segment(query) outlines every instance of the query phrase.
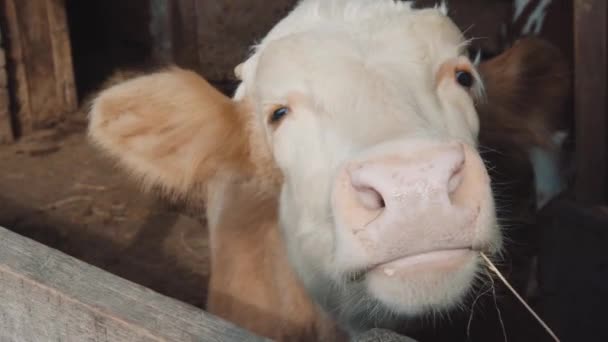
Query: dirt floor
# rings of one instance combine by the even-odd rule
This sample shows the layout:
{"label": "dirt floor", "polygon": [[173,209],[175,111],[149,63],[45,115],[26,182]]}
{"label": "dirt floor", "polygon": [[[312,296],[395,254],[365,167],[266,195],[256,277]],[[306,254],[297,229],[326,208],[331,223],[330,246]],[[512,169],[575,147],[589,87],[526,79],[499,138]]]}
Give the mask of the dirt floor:
{"label": "dirt floor", "polygon": [[205,300],[205,291],[208,274],[206,228],[196,220],[180,214],[152,194],[142,194],[130,180],[87,142],[84,132],[85,122],[72,120],[55,128],[41,131],[14,145],[0,147],[0,225],[60,250],[77,258],[165,294],[201,307]]}

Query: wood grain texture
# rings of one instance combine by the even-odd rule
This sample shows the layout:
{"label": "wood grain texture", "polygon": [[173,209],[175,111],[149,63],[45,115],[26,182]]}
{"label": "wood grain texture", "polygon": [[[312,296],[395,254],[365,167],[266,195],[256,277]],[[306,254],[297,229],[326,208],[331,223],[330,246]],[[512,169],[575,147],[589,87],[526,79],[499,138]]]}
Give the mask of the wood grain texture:
{"label": "wood grain texture", "polygon": [[[0,145],[3,144],[13,142],[13,135],[11,123],[10,105],[10,101],[9,97],[8,90],[5,86],[0,86]],[[4,69],[0,67],[0,82],[6,79],[6,73]]]}
{"label": "wood grain texture", "polygon": [[58,110],[59,106],[55,84],[55,80],[53,71],[55,67],[52,53],[53,49],[49,33],[51,29],[47,16],[47,1],[15,1],[15,5],[19,29],[21,36],[21,45],[30,94],[29,99],[32,112],[33,128],[39,128],[49,123],[57,121]]}
{"label": "wood grain texture", "polygon": [[2,30],[0,27],[0,144],[8,143],[13,141],[12,122],[10,100],[8,93],[8,85],[6,65],[6,59],[5,50],[3,49]]}
{"label": "wood grain texture", "polygon": [[3,37],[4,44],[7,54],[7,63],[10,63],[8,78],[11,85],[11,97],[15,102],[13,108],[13,118],[17,121],[14,125],[18,127],[19,132],[13,132],[18,135],[22,130],[32,126],[33,118],[29,98],[30,94],[25,66],[22,46],[21,35],[15,3],[15,0],[0,0],[0,15],[2,19]]}
{"label": "wood grain texture", "polygon": [[264,37],[270,29],[282,19],[297,4],[295,0],[257,1],[259,0],[224,1],[208,0],[204,1],[195,1],[197,48],[200,68],[200,72],[209,80],[235,80],[233,69],[248,57],[252,45]]}
{"label": "wood grain texture", "polygon": [[47,0],[47,16],[50,30],[49,35],[51,43],[54,68],[54,74],[56,91],[60,108],[63,112],[76,110],[78,105],[72,58],[71,47],[68,24],[65,2],[65,0]]}
{"label": "wood grain texture", "polygon": [[[261,38],[296,4],[297,0],[280,0],[267,2],[250,0],[236,1],[194,0],[154,0],[158,7],[164,2],[168,3],[169,16],[168,21],[172,27],[171,40],[173,60],[177,65],[197,71],[210,81],[234,81],[233,68],[247,57],[251,45]],[[161,37],[161,43],[166,39]]]}
{"label": "wood grain texture", "polygon": [[0,341],[75,341],[109,342],[114,341],[260,341],[264,340],[231,324],[186,304],[163,296],[148,289],[115,276],[4,229],[0,227]]}
{"label": "wood grain texture", "polygon": [[8,53],[10,90],[11,98],[15,100],[13,116],[20,134],[26,134],[37,128],[45,127],[60,120],[68,113],[77,109],[76,89],[74,80],[69,33],[65,8],[65,0],[44,0],[32,1],[0,0],[2,19],[2,26],[6,31],[6,49]]}
{"label": "wood grain texture", "polygon": [[608,191],[608,115],[606,98],[608,94],[606,84],[607,75],[606,32],[607,0],[576,0],[574,4],[575,10],[574,30],[575,40],[575,93],[577,178],[575,188],[577,200],[587,204],[605,203]]}

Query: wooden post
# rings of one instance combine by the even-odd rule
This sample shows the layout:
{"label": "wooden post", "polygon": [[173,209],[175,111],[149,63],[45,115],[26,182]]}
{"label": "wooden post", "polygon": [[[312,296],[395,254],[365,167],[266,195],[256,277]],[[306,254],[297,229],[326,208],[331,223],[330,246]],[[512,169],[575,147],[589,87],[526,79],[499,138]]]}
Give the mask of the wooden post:
{"label": "wooden post", "polygon": [[77,101],[72,64],[71,51],[64,0],[40,0],[36,1],[0,0],[0,9],[2,26],[5,30],[5,47],[8,53],[10,91],[15,102],[16,113],[12,113],[20,134],[26,134],[37,128],[46,126],[59,120],[67,113],[77,109]]}
{"label": "wooden post", "polygon": [[265,340],[194,307],[158,294],[150,290],[105,272],[45,246],[0,228],[0,341],[87,341],[96,342],[121,341],[125,342],[144,341],[182,342],[191,341],[263,341]]}
{"label": "wooden post", "polygon": [[608,191],[608,131],[607,92],[606,81],[607,77],[606,30],[607,0],[575,0],[574,32],[575,38],[575,95],[577,175],[575,189],[577,200],[587,204],[605,203]]}
{"label": "wooden post", "polygon": [[8,89],[8,77],[6,67],[6,54],[3,47],[2,30],[0,27],[0,144],[14,141],[13,140],[10,99]]}

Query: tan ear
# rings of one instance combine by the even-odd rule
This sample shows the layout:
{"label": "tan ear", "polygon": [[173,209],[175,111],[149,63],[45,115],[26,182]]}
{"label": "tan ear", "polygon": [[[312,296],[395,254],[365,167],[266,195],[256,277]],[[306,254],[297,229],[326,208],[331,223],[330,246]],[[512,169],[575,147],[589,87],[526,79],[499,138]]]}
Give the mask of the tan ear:
{"label": "tan ear", "polygon": [[101,93],[93,102],[90,114],[89,135],[93,142],[116,159],[147,186],[160,186],[172,193],[184,194],[198,184],[203,184],[217,172],[228,172],[248,167],[248,143],[238,105],[215,89],[196,73],[176,68],[134,78],[111,87]]}
{"label": "tan ear", "polygon": [[479,65],[479,71],[484,81],[487,97],[485,102],[479,105],[478,110],[480,118],[480,143],[492,146],[515,143],[524,148],[532,146],[550,146],[553,133],[564,123],[565,108],[568,101],[571,84],[571,74],[566,59],[556,47],[546,41],[536,38],[523,38],[503,53]]}

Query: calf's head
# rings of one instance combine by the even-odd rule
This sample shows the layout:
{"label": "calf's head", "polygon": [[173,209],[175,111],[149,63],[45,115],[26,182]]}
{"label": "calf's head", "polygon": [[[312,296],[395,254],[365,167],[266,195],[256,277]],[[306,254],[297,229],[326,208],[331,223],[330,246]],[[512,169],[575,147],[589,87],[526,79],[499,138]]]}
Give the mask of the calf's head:
{"label": "calf's head", "polygon": [[[275,191],[279,199],[279,221],[292,267],[315,300],[353,329],[373,315],[405,316],[449,308],[459,302],[469,290],[481,266],[477,251],[495,254],[503,246],[497,225],[489,177],[476,147],[479,125],[475,102],[483,100],[483,77],[465,53],[468,43],[446,14],[445,8],[412,9],[410,3],[389,1],[322,1],[303,1],[255,47],[254,53],[235,70],[242,81],[233,100],[226,98],[195,74],[175,68],[136,78],[106,90],[94,101],[89,132],[94,141],[147,184],[158,184],[173,192],[208,191],[217,183],[255,180],[262,191]],[[517,74],[499,82],[518,83]],[[208,202],[218,201],[215,195],[208,194]]]}

